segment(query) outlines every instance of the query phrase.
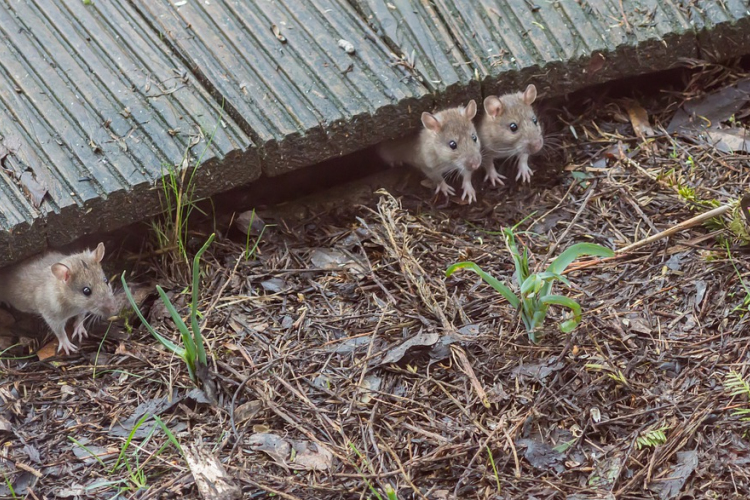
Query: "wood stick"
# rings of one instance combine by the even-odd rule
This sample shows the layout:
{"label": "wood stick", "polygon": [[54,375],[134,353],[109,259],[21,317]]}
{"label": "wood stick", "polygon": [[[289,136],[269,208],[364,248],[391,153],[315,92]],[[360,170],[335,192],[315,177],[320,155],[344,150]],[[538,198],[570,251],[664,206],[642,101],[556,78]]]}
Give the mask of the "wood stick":
{"label": "wood stick", "polygon": [[628,252],[645,245],[663,239],[683,230],[699,224],[709,219],[722,215],[734,207],[734,203],[730,203],[704,213],[682,222],[668,229],[617,250],[616,251],[617,254]]}

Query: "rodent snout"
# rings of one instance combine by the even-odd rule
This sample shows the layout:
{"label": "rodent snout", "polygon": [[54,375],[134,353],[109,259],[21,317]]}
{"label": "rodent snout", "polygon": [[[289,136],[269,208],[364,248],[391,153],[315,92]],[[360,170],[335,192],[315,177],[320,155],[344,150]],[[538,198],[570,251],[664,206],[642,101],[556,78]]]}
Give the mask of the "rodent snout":
{"label": "rodent snout", "polygon": [[466,168],[472,172],[478,170],[481,165],[481,155],[477,158],[471,159],[466,162]]}
{"label": "rodent snout", "polygon": [[542,148],[544,142],[542,137],[541,136],[537,138],[536,138],[529,143],[529,146],[530,154],[534,154],[539,152]]}

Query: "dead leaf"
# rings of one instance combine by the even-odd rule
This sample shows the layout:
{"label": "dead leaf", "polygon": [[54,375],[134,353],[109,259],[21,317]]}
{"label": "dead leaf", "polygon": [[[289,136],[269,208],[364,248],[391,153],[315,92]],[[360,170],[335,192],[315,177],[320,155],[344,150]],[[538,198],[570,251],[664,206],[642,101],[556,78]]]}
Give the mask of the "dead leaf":
{"label": "dead leaf", "polygon": [[563,454],[557,451],[549,444],[531,439],[521,439],[515,442],[517,446],[526,448],[523,456],[533,467],[542,470],[547,470],[552,468],[559,473],[564,471],[563,461],[564,457]]}
{"label": "dead leaf", "polygon": [[298,441],[286,440],[273,433],[258,433],[248,437],[248,444],[253,451],[261,451],[267,454],[280,465],[298,470],[329,470],[333,464],[333,454],[327,449],[308,441]]}
{"label": "dead leaf", "polygon": [[707,135],[711,143],[715,148],[724,153],[741,152],[750,152],[750,134],[747,129],[740,127],[734,128],[708,131]]}
{"label": "dead leaf", "polygon": [[44,346],[36,352],[37,356],[40,361],[46,360],[57,355],[58,340],[56,338]]}
{"label": "dead leaf", "polygon": [[626,104],[627,112],[634,131],[637,136],[642,138],[649,137],[654,135],[654,131],[649,122],[648,113],[637,101],[629,100]]}
{"label": "dead leaf", "polygon": [[293,465],[300,466],[307,470],[312,470],[321,471],[330,469],[333,464],[333,455],[329,450],[314,443],[306,441],[293,441],[292,444],[296,453],[294,458]]}
{"label": "dead leaf", "polygon": [[234,480],[226,471],[224,467],[216,456],[206,451],[199,444],[192,444],[182,448],[185,458],[192,473],[199,492],[204,499],[219,500],[232,500],[241,498],[242,494],[241,490]]}
{"label": "dead leaf", "polygon": [[41,204],[48,191],[47,188],[37,181],[32,172],[28,171],[24,171],[20,176],[19,180],[26,194],[31,200],[34,207],[38,208]]}
{"label": "dead leaf", "polygon": [[516,376],[527,377],[534,379],[540,382],[547,378],[550,374],[563,368],[564,363],[560,362],[551,364],[550,361],[545,361],[538,363],[520,365],[513,369],[511,373]]}
{"label": "dead leaf", "polygon": [[236,408],[234,412],[234,415],[236,423],[240,423],[250,419],[258,413],[262,408],[262,402],[258,400],[253,400],[245,403]]}
{"label": "dead leaf", "polygon": [[688,478],[694,471],[698,464],[698,454],[696,450],[691,451],[677,452],[677,462],[673,467],[671,473],[665,478],[660,478],[659,481],[651,484],[650,489],[659,493],[660,500],[670,500],[679,496]]}
{"label": "dead leaf", "polygon": [[376,375],[369,375],[364,378],[360,387],[362,394],[360,401],[364,404],[369,403],[372,398],[372,394],[380,389],[382,382],[382,378]]}
{"label": "dead leaf", "polygon": [[750,98],[750,79],[743,79],[733,86],[728,86],[694,101],[690,101],[683,105],[675,114],[667,128],[668,133],[681,132],[694,132],[712,128],[718,128],[720,123],[727,120],[743,107]]}
{"label": "dead leaf", "polygon": [[413,356],[420,351],[425,351],[436,344],[440,340],[440,335],[435,333],[424,333],[420,333],[389,350],[379,364],[382,365],[401,362],[407,354]]}
{"label": "dead leaf", "polygon": [[586,69],[585,68],[585,72],[589,77],[600,71],[604,67],[606,60],[605,56],[601,53],[597,53],[592,56]]}
{"label": "dead leaf", "polygon": [[310,258],[312,265],[316,268],[330,270],[345,269],[354,271],[360,274],[364,274],[364,268],[352,255],[337,249],[323,248],[317,248],[312,251]]}

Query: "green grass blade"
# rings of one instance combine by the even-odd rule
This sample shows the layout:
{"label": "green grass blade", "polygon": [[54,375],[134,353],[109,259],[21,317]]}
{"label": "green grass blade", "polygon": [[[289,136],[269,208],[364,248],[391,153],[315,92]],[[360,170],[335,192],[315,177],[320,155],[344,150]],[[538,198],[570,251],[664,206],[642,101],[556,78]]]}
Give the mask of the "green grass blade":
{"label": "green grass blade", "polygon": [[560,330],[564,333],[568,333],[571,331],[580,323],[582,314],[580,305],[573,300],[567,297],[555,295],[549,295],[540,299],[546,305],[552,305],[552,304],[566,307],[572,310],[573,314],[573,318],[567,320],[560,324]]}
{"label": "green grass blade", "polygon": [[136,432],[141,425],[148,419],[150,415],[143,415],[139,420],[134,426],[127,438],[114,465],[109,472],[112,473],[117,470],[118,467],[124,457],[131,442],[134,437]]}
{"label": "green grass blade", "polygon": [[166,308],[170,314],[180,333],[183,340],[185,354],[182,359],[194,361],[196,353],[193,339],[186,325],[162,288],[158,284],[156,288]]}
{"label": "green grass blade", "polygon": [[125,280],[124,273],[122,273],[121,280],[124,291],[129,302],[134,311],[143,324],[151,334],[155,338],[165,347],[172,352],[184,359],[185,357],[185,350],[159,334],[155,330],[145,318],[141,312],[138,306],[135,302],[131,292]]}
{"label": "green grass blade", "polygon": [[498,292],[515,308],[519,308],[520,301],[518,297],[504,284],[484,271],[474,262],[460,262],[450,266],[446,271],[446,277],[451,276],[457,269],[468,269],[475,272],[477,274],[488,284]]}
{"label": "green grass blade", "polygon": [[106,470],[106,466],[104,462],[97,454],[92,451],[87,447],[71,436],[68,436],[68,439],[76,445],[88,453]]}
{"label": "green grass blade", "polygon": [[158,416],[154,415],[154,418],[156,422],[165,434],[170,442],[174,445],[181,455],[183,455],[183,451],[180,444],[170,429],[166,425]]}
{"label": "green grass blade", "polygon": [[597,244],[589,243],[579,243],[573,245],[560,254],[548,267],[546,271],[556,274],[562,274],[565,269],[575,260],[583,256],[609,257],[613,257],[614,253],[612,250]]}
{"label": "green grass blade", "polygon": [[197,253],[194,258],[193,265],[192,299],[191,306],[191,325],[193,332],[197,356],[198,361],[203,365],[207,365],[207,358],[203,341],[202,334],[197,318],[198,300],[200,280],[200,260],[202,256],[206,251],[215,238],[215,233],[211,235],[201,249]]}

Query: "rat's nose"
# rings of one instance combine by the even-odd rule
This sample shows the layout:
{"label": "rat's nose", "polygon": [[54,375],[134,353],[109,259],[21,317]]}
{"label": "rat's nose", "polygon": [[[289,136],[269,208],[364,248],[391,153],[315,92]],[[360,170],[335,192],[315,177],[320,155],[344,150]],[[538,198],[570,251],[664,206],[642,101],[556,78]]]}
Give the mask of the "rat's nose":
{"label": "rat's nose", "polygon": [[481,155],[467,162],[467,167],[470,171],[474,171],[478,169],[480,167],[481,163]]}
{"label": "rat's nose", "polygon": [[531,155],[532,154],[534,154],[538,152],[542,149],[543,145],[543,139],[544,138],[540,137],[530,142],[529,147]]}

